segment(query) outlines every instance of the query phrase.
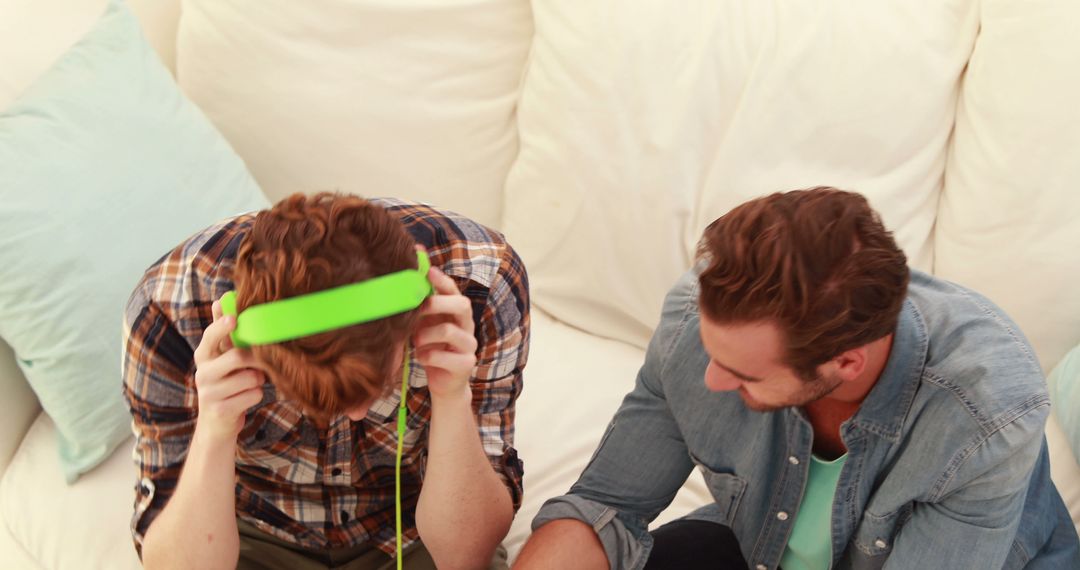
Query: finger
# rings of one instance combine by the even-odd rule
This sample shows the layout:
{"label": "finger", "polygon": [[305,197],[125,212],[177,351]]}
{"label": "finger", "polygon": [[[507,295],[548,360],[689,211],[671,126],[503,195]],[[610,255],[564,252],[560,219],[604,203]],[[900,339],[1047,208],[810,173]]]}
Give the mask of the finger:
{"label": "finger", "polygon": [[460,291],[455,282],[440,269],[433,265],[429,270],[428,275],[429,280],[437,294],[444,295],[460,295]]}
{"label": "finger", "polygon": [[225,352],[213,358],[198,364],[196,372],[202,375],[201,379],[204,383],[217,381],[239,370],[246,368],[258,368],[258,363],[251,351],[234,349]]}
{"label": "finger", "polygon": [[[217,346],[217,354],[222,355],[231,351],[234,347],[231,337],[231,334],[225,334],[219,342]],[[235,322],[236,316],[229,316],[230,322],[235,323]],[[235,324],[234,324],[229,332],[231,333],[235,328]],[[248,350],[243,352],[249,352]]]}
{"label": "finger", "polygon": [[197,366],[202,364],[217,357],[223,353],[222,346],[223,339],[227,339],[229,334],[235,327],[235,316],[225,316],[214,321],[203,331],[203,335],[197,348],[194,355]]}
{"label": "finger", "polygon": [[[233,348],[233,346],[230,335],[225,335],[223,340],[218,343],[217,348],[217,353],[222,354]],[[221,299],[219,299],[212,304],[212,311],[215,322],[224,317]],[[233,315],[232,320],[235,324],[237,316]]]}
{"label": "finger", "polygon": [[250,351],[233,349],[219,356],[199,364],[196,373],[196,380],[197,386],[205,386],[219,381],[238,371],[248,368],[257,368],[258,362]]}
{"label": "finger", "polygon": [[446,323],[455,323],[456,321],[452,316],[444,314],[433,314],[429,315],[421,315],[416,331],[424,328],[431,327]]}
{"label": "finger", "polygon": [[240,392],[220,402],[220,409],[226,414],[240,416],[248,410],[262,401],[263,397],[262,387],[258,387]]}
{"label": "finger", "polygon": [[221,381],[204,386],[198,392],[201,402],[214,402],[228,399],[241,392],[262,387],[265,383],[265,378],[261,372],[249,369],[245,369],[228,376]]}
{"label": "finger", "polygon": [[252,371],[245,371],[233,375],[221,382],[206,387],[198,392],[200,402],[204,404],[208,402],[217,402],[228,399],[238,393],[248,390],[262,387],[265,383],[264,377],[259,373]]}
{"label": "finger", "polygon": [[260,370],[253,368],[246,368],[235,372],[226,377],[225,381],[232,382],[236,382],[237,386],[243,389],[247,389],[254,387],[262,386],[266,381],[266,375]]}
{"label": "finger", "polygon": [[426,368],[432,367],[441,369],[453,373],[462,374],[466,374],[471,377],[477,362],[475,355],[441,350],[417,350],[417,361]]}
{"label": "finger", "polygon": [[443,315],[450,316],[459,326],[471,334],[475,327],[472,317],[472,305],[468,298],[459,294],[455,295],[442,295],[429,298],[422,306],[420,310],[420,316]]}
{"label": "finger", "polygon": [[473,336],[455,324],[444,323],[437,325],[420,329],[414,337],[414,346],[421,348],[430,348],[430,345],[439,344],[446,345],[446,350],[468,354],[474,354],[478,344]]}

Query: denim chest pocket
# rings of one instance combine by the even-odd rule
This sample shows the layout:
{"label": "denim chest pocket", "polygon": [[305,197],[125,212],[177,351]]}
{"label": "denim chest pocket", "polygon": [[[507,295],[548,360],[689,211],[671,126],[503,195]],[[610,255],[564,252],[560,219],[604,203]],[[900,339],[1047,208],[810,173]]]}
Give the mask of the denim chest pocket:
{"label": "denim chest pocket", "polygon": [[714,470],[695,460],[704,478],[707,487],[714,500],[715,508],[715,514],[722,520],[718,521],[730,526],[733,524],[736,515],[747,485],[746,480],[733,473]]}
{"label": "denim chest pocket", "polygon": [[909,505],[886,515],[878,515],[870,511],[866,511],[855,532],[849,550],[852,568],[874,570],[883,567],[888,556],[892,552],[894,540],[900,529],[911,516],[911,506]]}

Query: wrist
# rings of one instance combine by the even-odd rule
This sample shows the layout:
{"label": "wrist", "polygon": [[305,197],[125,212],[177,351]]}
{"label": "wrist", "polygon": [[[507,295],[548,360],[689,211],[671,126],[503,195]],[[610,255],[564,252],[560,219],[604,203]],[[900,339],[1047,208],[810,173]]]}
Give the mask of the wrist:
{"label": "wrist", "polygon": [[434,414],[436,409],[467,409],[471,410],[472,392],[468,382],[465,382],[460,386],[448,391],[430,391],[433,412]]}
{"label": "wrist", "polygon": [[192,438],[191,447],[203,450],[204,452],[212,454],[234,454],[237,446],[237,441],[238,433],[227,430],[218,429],[196,419],[196,423]]}

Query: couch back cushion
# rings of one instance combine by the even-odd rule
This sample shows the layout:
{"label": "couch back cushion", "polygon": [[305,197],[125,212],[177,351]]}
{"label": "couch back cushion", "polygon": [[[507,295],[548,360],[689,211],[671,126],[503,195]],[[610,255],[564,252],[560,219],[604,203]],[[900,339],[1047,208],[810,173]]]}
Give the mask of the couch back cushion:
{"label": "couch back cushion", "polygon": [[[0,109],[7,107],[25,89],[64,53],[96,23],[108,0],[4,0],[2,10],[4,17],[0,19],[0,92]],[[125,0],[138,20],[148,41],[152,45],[167,68],[174,69],[176,29],[179,15],[179,0]]]}
{"label": "couch back cushion", "polygon": [[1080,14],[1080,3],[1069,0],[1037,0],[1021,3],[1004,0],[982,0],[980,32],[963,83],[936,233],[936,273],[978,289],[1004,308],[1032,341],[1045,370],[1050,370],[1070,348],[1080,342],[1080,105],[1080,37],[1076,32]]}
{"label": "couch back cushion", "polygon": [[338,190],[367,196],[388,195],[438,204],[494,226],[500,221],[504,179],[517,150],[514,110],[532,29],[529,0],[359,0],[183,0],[178,42],[178,78],[183,89],[206,113],[238,151],[272,201],[297,191]]}
{"label": "couch back cushion", "polygon": [[91,28],[100,16],[108,0],[10,0],[4,3],[4,17],[0,19],[0,75],[0,110],[4,109],[19,96],[22,92]]}
{"label": "couch back cushion", "polygon": [[691,263],[696,241],[706,225],[735,205],[762,194],[823,184],[863,192],[882,213],[916,268],[932,267],[932,233],[960,75],[970,54],[977,27],[975,2],[968,0],[925,1],[895,0],[862,4],[833,0],[806,0],[781,3],[703,0],[672,3],[659,0],[548,0],[534,4],[536,35],[519,108],[521,151],[507,182],[506,232],[529,264],[535,302],[561,320],[601,335],[644,345],[657,320],[664,292]]}

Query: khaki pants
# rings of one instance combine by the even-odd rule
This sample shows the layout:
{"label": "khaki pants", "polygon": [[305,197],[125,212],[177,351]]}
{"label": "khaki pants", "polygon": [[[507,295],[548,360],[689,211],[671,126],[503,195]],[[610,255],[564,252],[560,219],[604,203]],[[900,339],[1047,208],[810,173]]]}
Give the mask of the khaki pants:
{"label": "khaki pants", "polygon": [[[238,519],[240,550],[238,570],[396,570],[396,563],[393,557],[367,544],[324,551],[310,551],[263,532],[250,524]],[[409,570],[434,570],[436,566],[423,544],[418,541],[403,549],[403,568]],[[488,570],[508,570],[506,550],[500,544]]]}

